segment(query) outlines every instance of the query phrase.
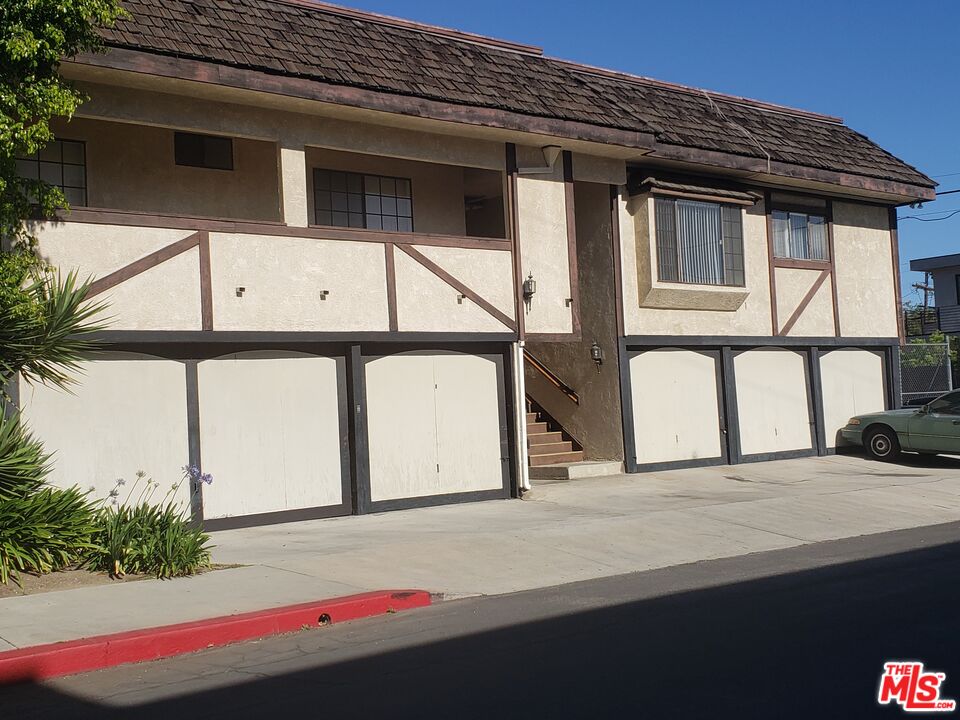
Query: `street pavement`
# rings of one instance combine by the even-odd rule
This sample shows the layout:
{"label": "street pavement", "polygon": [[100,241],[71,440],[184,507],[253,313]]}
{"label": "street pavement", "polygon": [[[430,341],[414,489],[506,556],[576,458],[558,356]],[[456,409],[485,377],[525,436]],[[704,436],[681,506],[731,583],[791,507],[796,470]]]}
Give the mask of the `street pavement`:
{"label": "street pavement", "polygon": [[0,704],[6,716],[18,718],[188,719],[297,718],[840,718],[903,717],[899,707],[878,707],[875,696],[885,660],[922,660],[929,669],[945,672],[942,698],[960,698],[960,582],[960,522],[672,567],[493,597],[461,599],[394,616],[386,616],[201,652],[190,656],[111,669],[47,682],[0,689]]}
{"label": "street pavement", "polygon": [[19,647],[258,610],[378,589],[420,588],[445,599],[504,594],[672,566],[960,520],[960,461],[946,458],[906,458],[902,464],[882,464],[857,456],[835,456],[587,479],[537,486],[527,500],[493,501],[233,530],[213,534],[215,562],[245,565],[181,580],[135,582],[0,599],[0,648]]}

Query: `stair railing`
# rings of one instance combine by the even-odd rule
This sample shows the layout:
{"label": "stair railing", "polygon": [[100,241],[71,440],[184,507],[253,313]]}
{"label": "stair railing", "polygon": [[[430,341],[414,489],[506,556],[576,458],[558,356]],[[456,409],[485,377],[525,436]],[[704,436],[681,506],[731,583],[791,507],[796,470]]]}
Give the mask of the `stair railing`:
{"label": "stair railing", "polygon": [[544,364],[534,356],[526,349],[524,349],[524,360],[534,369],[544,377],[571,401],[578,405],[580,404],[580,399],[578,394],[566,384]]}

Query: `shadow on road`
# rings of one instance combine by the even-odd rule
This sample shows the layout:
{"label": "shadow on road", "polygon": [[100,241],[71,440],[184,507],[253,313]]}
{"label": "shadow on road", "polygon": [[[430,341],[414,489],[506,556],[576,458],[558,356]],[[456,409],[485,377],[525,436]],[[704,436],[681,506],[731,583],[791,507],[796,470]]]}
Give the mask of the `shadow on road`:
{"label": "shadow on road", "polygon": [[[318,654],[315,667],[218,689],[185,694],[124,709],[88,703],[41,683],[0,689],[4,716],[14,718],[206,718],[569,718],[850,718],[903,716],[898,707],[877,707],[875,698],[884,660],[917,659],[947,674],[942,696],[960,699],[960,582],[960,542],[821,568],[568,613],[561,617],[515,624],[464,637],[435,638],[406,649],[381,653],[373,642],[367,657],[331,665]],[[464,609],[482,613],[500,598],[464,601]],[[431,620],[425,613],[420,631],[427,636]],[[624,581],[643,586],[643,574]],[[146,677],[151,669],[146,664],[137,671]]]}

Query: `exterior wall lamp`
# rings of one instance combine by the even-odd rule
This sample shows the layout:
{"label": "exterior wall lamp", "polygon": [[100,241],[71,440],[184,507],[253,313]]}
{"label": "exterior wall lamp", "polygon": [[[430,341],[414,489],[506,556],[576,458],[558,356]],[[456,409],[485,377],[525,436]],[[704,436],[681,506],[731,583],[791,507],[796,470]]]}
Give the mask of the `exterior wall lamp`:
{"label": "exterior wall lamp", "polygon": [[527,279],[523,281],[522,288],[523,295],[526,300],[530,300],[536,292],[537,288],[536,280],[533,279],[532,273],[529,273]]}
{"label": "exterior wall lamp", "polygon": [[590,356],[596,365],[599,374],[604,358],[604,354],[602,349],[596,341],[594,341],[590,349]]}

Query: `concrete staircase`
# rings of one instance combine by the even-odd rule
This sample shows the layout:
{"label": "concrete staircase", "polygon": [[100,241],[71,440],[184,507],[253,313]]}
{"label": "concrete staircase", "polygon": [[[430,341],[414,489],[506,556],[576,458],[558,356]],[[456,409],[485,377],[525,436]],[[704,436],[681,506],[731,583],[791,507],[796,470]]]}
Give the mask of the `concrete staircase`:
{"label": "concrete staircase", "polygon": [[582,451],[572,438],[568,436],[558,424],[544,412],[536,407],[528,399],[526,416],[529,465],[535,467],[554,465],[562,463],[575,463],[583,461],[584,455]]}

